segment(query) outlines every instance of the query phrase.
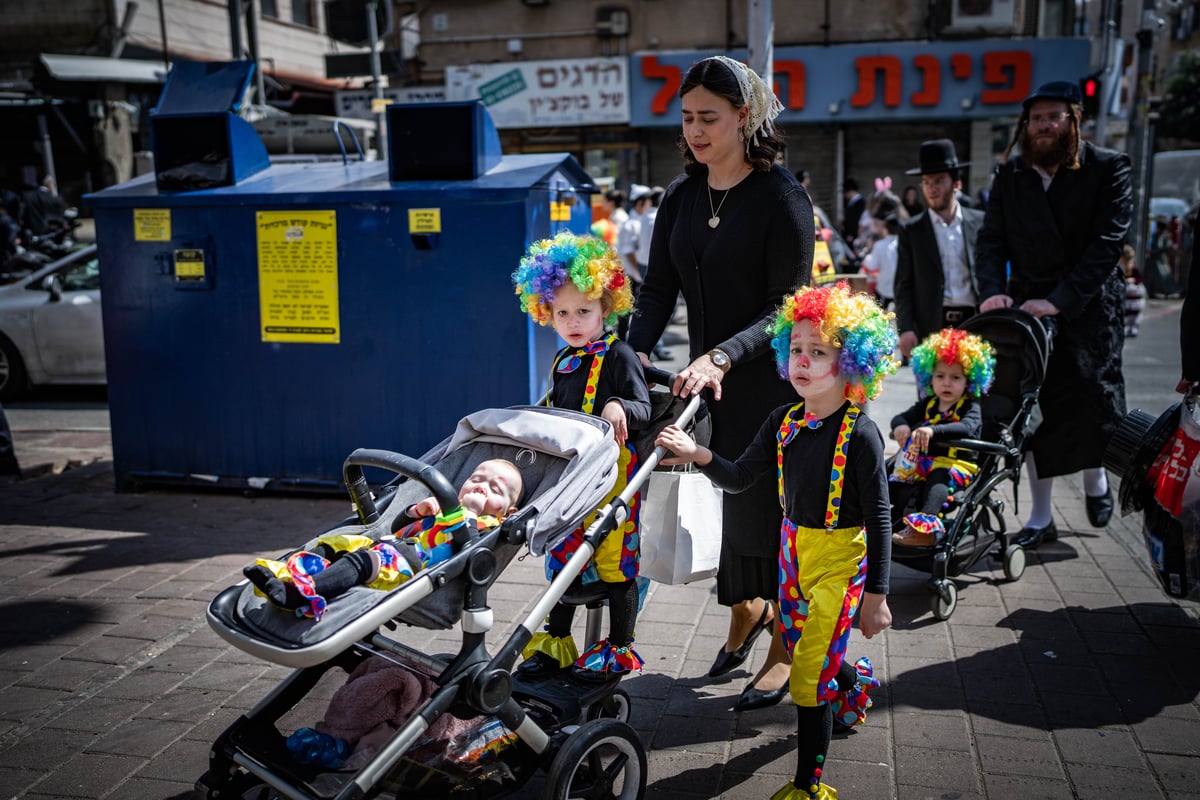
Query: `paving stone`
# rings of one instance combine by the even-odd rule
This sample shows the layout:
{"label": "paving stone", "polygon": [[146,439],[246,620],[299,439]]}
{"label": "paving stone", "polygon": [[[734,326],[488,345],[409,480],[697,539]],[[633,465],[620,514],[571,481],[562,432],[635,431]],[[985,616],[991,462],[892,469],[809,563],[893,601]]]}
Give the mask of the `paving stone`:
{"label": "paving stone", "polygon": [[1020,800],[1073,800],[1076,796],[1066,781],[1047,781],[1032,777],[1008,774],[997,775],[985,774],[983,780],[989,798],[1020,798]]}
{"label": "paving stone", "polygon": [[1146,757],[1162,785],[1173,798],[1177,792],[1195,792],[1200,785],[1200,760],[1193,758],[1169,754],[1147,753]]}
{"label": "paving stone", "polygon": [[955,716],[944,714],[928,714],[897,711],[892,716],[896,746],[918,747],[952,751],[971,751],[971,743],[965,715]]}
{"label": "paving stone", "polygon": [[1132,725],[1135,734],[1143,749],[1148,752],[1189,756],[1200,756],[1200,719],[1183,719],[1159,715]]}
{"label": "paving stone", "polygon": [[933,749],[897,746],[895,750],[895,771],[897,784],[936,788],[945,791],[976,793],[982,790],[976,770],[974,758],[970,753],[950,752]]}
{"label": "paving stone", "polygon": [[1067,763],[1067,771],[1076,796],[1082,798],[1111,798],[1115,796],[1146,798],[1156,798],[1163,796],[1153,775],[1145,764],[1135,767],[1125,767],[1113,765]]}
{"label": "paving stone", "polygon": [[975,741],[984,774],[1013,774],[1060,779],[1065,777],[1056,750],[1041,738],[1025,739],[976,734]]}
{"label": "paving stone", "polygon": [[1129,731],[1109,729],[1095,729],[1091,730],[1073,729],[1054,732],[1054,739],[1065,761],[1080,764],[1106,765],[1115,767],[1144,768],[1145,762],[1134,736]]}
{"label": "paving stone", "polygon": [[[35,787],[38,793],[60,798],[95,798],[105,796],[143,765],[143,760],[138,759],[86,753],[72,757]],[[180,765],[181,770],[187,765]],[[178,772],[172,777],[178,777]]]}
{"label": "paving stone", "polygon": [[0,719],[19,723],[26,722],[50,709],[65,700],[70,699],[71,695],[70,691],[14,686],[4,692],[3,701],[0,705]]}
{"label": "paving stone", "polygon": [[86,748],[86,752],[112,755],[137,757],[149,759],[153,757],[192,727],[191,723],[174,722],[160,719],[134,719],[91,741]]}

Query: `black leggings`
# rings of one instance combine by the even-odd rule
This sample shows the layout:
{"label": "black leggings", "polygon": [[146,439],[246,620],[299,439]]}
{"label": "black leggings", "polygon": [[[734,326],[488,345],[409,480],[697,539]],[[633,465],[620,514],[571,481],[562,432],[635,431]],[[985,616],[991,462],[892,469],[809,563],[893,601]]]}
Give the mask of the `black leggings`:
{"label": "black leggings", "polygon": [[935,469],[924,479],[915,483],[888,482],[889,498],[892,509],[893,522],[898,524],[911,498],[916,494],[918,503],[917,512],[936,516],[941,512],[949,495],[950,473],[949,469]]}
{"label": "black leggings", "polygon": [[[618,648],[627,647],[633,642],[637,613],[638,596],[637,581],[632,579],[622,582],[604,584],[609,608],[610,625],[608,639],[608,643]],[[562,638],[570,635],[576,606],[558,602],[550,612],[548,622],[548,632],[551,636]]]}

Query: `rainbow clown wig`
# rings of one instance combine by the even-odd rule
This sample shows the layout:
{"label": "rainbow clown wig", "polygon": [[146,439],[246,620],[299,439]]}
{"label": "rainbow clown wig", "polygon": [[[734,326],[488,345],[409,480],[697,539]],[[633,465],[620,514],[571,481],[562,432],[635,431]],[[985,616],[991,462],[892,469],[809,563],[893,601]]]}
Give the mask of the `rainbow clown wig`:
{"label": "rainbow clown wig", "polygon": [[897,366],[893,354],[899,338],[889,324],[892,315],[884,312],[870,296],[862,293],[852,293],[844,281],[832,286],[803,287],[786,297],[774,320],[766,329],[771,336],[780,377],[787,378],[792,329],[796,322],[807,319],[818,329],[823,339],[840,348],[838,363],[840,374],[846,378],[844,396],[857,404],[875,398],[879,393],[883,378],[896,371]]}
{"label": "rainbow clown wig", "polygon": [[987,393],[994,379],[995,357],[992,346],[977,335],[954,329],[944,329],[929,336],[911,352],[912,367],[921,397],[927,397],[933,393],[932,378],[937,362],[960,365],[967,380],[966,394],[977,397]]}
{"label": "rainbow clown wig", "polygon": [[552,239],[532,243],[513,275],[516,293],[520,296],[521,307],[541,326],[552,323],[552,306],[555,289],[570,282],[590,300],[601,300],[605,323],[611,326],[622,316],[631,312],[633,307],[632,291],[619,258],[605,241],[590,235],[578,235],[563,230]]}

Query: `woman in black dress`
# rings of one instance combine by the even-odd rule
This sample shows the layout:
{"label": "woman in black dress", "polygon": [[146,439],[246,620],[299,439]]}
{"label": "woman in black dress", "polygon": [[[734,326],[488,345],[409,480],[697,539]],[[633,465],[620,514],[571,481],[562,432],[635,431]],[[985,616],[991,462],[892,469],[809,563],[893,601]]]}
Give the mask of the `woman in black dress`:
{"label": "woman in black dress", "polygon": [[[783,141],[771,122],[783,107],[765,82],[743,64],[718,55],[693,64],[680,87],[683,126],[680,147],[686,171],[670,185],[659,208],[647,270],[627,339],[645,361],[668,323],[681,291],[687,307],[690,364],[681,371],[672,391],[684,397],[710,387],[713,393],[711,449],[734,460],[752,440],[760,423],[773,408],[791,401],[793,392],[777,375],[766,327],[783,297],[810,280],[813,254],[813,210],[809,196],[791,173],[774,163]],[[743,664],[758,633],[771,627],[776,614],[765,599],[777,596],[780,513],[773,482],[763,481],[748,492],[724,496],[722,553],[718,578],[718,602],[732,609],[727,638],[708,674],[714,678]],[[756,680],[788,660],[778,636]],[[786,681],[786,669],[769,679]],[[744,691],[738,709],[759,707],[746,704]]]}

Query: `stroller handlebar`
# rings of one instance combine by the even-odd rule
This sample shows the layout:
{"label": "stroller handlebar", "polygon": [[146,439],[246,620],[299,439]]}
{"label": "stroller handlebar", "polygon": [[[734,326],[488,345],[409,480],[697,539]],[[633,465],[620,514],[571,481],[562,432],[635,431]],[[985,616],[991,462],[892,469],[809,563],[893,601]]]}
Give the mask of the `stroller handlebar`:
{"label": "stroller handlebar", "polygon": [[419,481],[429,488],[443,510],[456,509],[460,504],[455,489],[437,468],[412,457],[390,451],[361,448],[352,452],[344,462],[343,473],[348,492],[360,520],[364,524],[375,522],[379,516],[362,469],[365,465],[391,471]]}

